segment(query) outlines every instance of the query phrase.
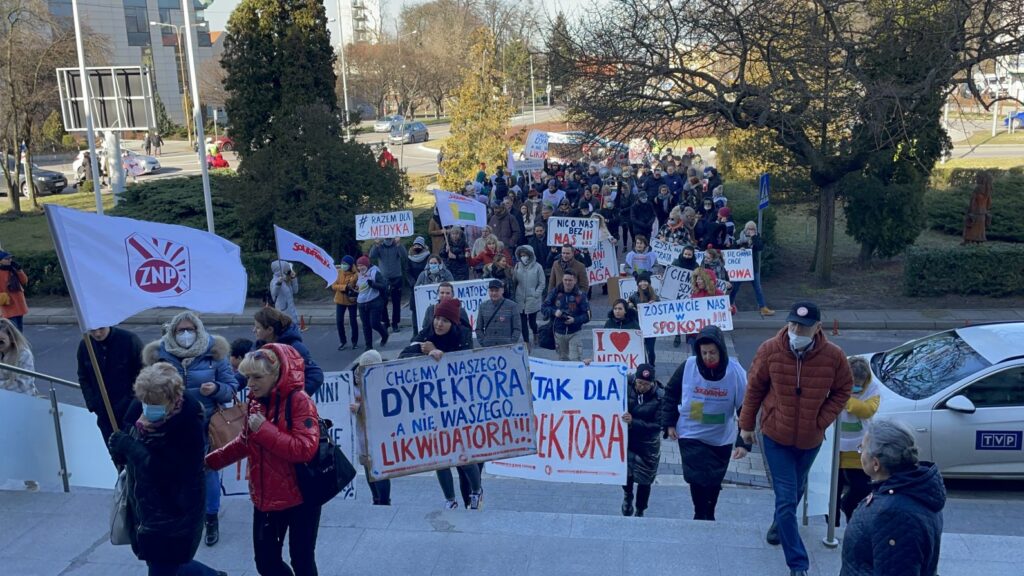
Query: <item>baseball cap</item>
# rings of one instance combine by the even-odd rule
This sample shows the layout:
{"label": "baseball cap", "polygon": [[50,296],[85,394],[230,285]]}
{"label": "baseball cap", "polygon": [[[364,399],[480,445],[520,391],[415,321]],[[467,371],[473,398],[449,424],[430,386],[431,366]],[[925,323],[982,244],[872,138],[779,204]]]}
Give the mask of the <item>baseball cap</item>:
{"label": "baseball cap", "polygon": [[655,368],[652,364],[644,363],[639,365],[638,365],[635,377],[650,382],[654,382],[656,378],[655,373]]}
{"label": "baseball cap", "polygon": [[794,322],[806,326],[811,326],[820,321],[821,317],[819,308],[815,303],[808,301],[801,301],[793,304],[790,312],[786,319],[789,322]]}

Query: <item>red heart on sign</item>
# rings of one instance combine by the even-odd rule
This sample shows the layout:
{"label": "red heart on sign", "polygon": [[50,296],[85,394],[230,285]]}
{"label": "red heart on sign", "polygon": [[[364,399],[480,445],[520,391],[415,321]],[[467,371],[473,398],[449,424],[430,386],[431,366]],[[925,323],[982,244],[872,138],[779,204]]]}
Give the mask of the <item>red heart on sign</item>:
{"label": "red heart on sign", "polygon": [[629,344],[630,338],[629,334],[624,332],[614,332],[610,334],[610,339],[613,344],[620,352],[624,351],[628,344]]}

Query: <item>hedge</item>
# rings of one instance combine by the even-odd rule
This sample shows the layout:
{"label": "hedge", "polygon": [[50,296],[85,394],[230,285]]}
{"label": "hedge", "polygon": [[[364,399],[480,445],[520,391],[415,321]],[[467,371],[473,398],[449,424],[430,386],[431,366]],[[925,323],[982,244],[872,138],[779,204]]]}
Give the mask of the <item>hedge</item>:
{"label": "hedge", "polygon": [[933,249],[913,248],[907,252],[904,268],[904,293],[908,296],[970,295],[1003,296],[1024,294],[1024,245],[994,245],[961,246]]}
{"label": "hedge", "polygon": [[[1014,242],[1024,242],[1024,174],[1012,171],[1001,172],[994,178],[992,198],[992,222],[987,228],[987,239]],[[961,174],[956,177],[960,184],[941,190],[931,189],[926,193],[925,200],[929,227],[938,231],[955,235],[962,234],[965,214],[974,186],[972,170],[969,178]]]}

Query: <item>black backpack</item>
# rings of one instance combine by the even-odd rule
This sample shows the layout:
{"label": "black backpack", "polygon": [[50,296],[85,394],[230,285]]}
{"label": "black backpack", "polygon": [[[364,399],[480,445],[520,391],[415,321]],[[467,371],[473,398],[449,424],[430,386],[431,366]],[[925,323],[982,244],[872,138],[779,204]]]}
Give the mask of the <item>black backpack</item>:
{"label": "black backpack", "polygon": [[[329,431],[333,425],[331,421],[318,417],[319,439],[316,453],[310,462],[295,464],[297,483],[305,503],[321,506],[327,503],[349,484],[356,476],[355,468],[330,436]],[[288,430],[292,428],[291,409],[291,396],[299,390],[293,390],[286,399],[285,414]]]}

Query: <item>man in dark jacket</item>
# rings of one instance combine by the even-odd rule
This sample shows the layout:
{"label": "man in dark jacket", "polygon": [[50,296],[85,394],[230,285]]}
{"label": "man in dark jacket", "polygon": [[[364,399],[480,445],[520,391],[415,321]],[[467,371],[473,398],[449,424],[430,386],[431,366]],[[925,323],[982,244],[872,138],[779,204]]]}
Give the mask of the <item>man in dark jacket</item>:
{"label": "man in dark jacket", "polygon": [[541,224],[534,225],[533,233],[529,238],[527,243],[533,250],[538,262],[544,270],[546,274],[550,272],[551,266],[551,261],[549,257],[549,248],[547,244],[547,235],[545,226]]}
{"label": "man in dark jacket", "polygon": [[796,513],[797,503],[806,486],[808,473],[822,443],[826,430],[839,416],[852,392],[853,376],[845,354],[837,345],[828,342],[822,330],[820,310],[816,304],[807,301],[794,304],[787,318],[787,326],[758,348],[748,374],[748,385],[739,422],[743,441],[752,445],[758,412],[764,407],[761,423],[765,459],[770,469],[775,495],[774,523],[769,533],[777,532],[792,576],[806,576],[809,566],[809,558],[799,533]]}
{"label": "man in dark jacket", "polygon": [[634,515],[633,492],[634,482],[637,486],[635,510],[635,516],[643,517],[649,501],[652,485],[656,477],[660,460],[660,451],[662,432],[661,415],[665,392],[661,383],[656,380],[654,365],[644,363],[639,365],[635,374],[629,377],[627,389],[627,411],[622,417],[628,428],[627,483],[623,486],[624,496],[622,511],[624,516]]}
{"label": "man in dark jacket", "polygon": [[655,209],[646,192],[641,191],[638,195],[636,203],[632,207],[630,215],[631,230],[634,237],[641,235],[649,238],[651,236],[653,225],[657,218]]}
{"label": "man in dark jacket", "polygon": [[520,307],[518,303],[504,297],[505,285],[501,280],[493,279],[488,284],[489,299],[484,301],[479,305],[476,322],[478,343],[483,347],[511,344],[521,341],[522,335],[520,323]]}
{"label": "man in dark jacket", "polygon": [[544,317],[553,319],[556,348],[560,360],[570,360],[570,356],[575,360],[582,360],[582,342],[580,334],[583,325],[590,321],[590,308],[586,294],[578,288],[576,276],[570,271],[565,271],[563,275],[561,284],[550,292],[543,305],[542,310]]}
{"label": "man in dark jacket", "polygon": [[589,278],[586,269],[587,265],[577,257],[575,249],[571,245],[567,244],[560,247],[560,256],[552,262],[548,286],[548,291],[554,291],[562,282],[562,275],[569,272],[575,276],[576,282],[574,285],[579,287],[581,291],[587,292],[589,288]]}
{"label": "man in dark jacket", "polygon": [[[89,331],[89,335],[110,404],[117,422],[121,424],[134,397],[133,385],[142,367],[142,342],[136,334],[118,327],[106,327]],[[94,368],[84,340],[78,345],[77,358],[78,379],[87,409],[97,417],[97,423],[106,444],[113,432],[113,427],[105,407]]]}
{"label": "man in dark jacket", "polygon": [[[370,249],[369,258],[377,260],[379,268],[388,283],[388,294],[391,300],[392,308],[390,315],[390,324],[393,332],[399,332],[401,302],[404,274],[404,268],[408,255],[405,247],[393,237],[382,240],[377,240],[376,244]],[[386,327],[389,322],[389,315],[386,302],[382,316]]]}
{"label": "man in dark jacket", "polygon": [[623,247],[624,252],[628,252],[631,245],[630,239],[634,237],[632,234],[632,208],[636,201],[636,195],[633,191],[633,183],[626,179],[626,172],[624,172],[622,181],[615,199],[615,208],[618,212],[618,223],[621,229],[618,233],[619,244]]}

